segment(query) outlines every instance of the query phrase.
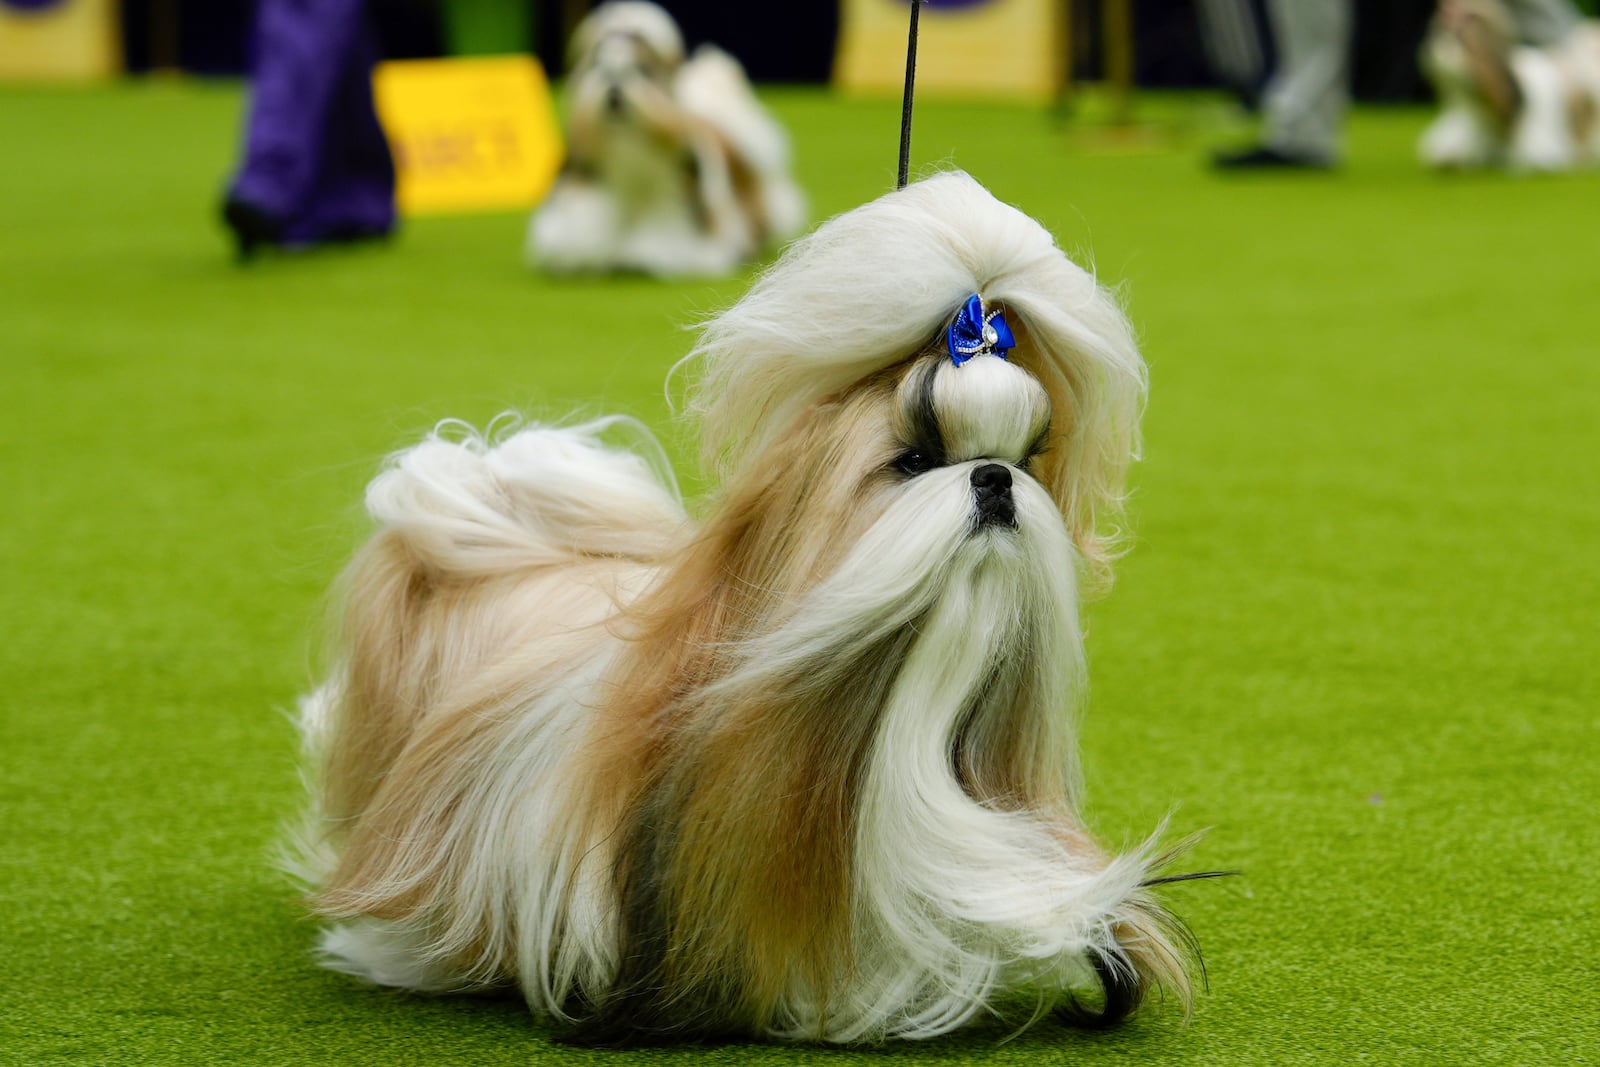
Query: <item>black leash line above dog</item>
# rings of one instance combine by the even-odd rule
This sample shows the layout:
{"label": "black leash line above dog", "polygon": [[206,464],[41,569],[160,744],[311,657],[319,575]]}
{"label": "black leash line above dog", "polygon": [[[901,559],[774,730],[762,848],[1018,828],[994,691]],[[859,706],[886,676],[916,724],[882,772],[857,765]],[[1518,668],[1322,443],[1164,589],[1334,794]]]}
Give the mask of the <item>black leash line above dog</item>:
{"label": "black leash line above dog", "polygon": [[901,123],[897,189],[904,189],[908,183],[912,112],[918,32],[919,14],[923,0],[911,0],[910,20]]}

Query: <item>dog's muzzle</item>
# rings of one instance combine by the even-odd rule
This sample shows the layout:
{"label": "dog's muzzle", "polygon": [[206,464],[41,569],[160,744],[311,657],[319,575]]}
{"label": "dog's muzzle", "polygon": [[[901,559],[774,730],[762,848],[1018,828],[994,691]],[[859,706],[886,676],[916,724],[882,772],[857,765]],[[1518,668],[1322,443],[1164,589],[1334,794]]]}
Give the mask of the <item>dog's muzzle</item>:
{"label": "dog's muzzle", "polygon": [[605,109],[607,114],[613,117],[621,116],[626,108],[626,101],[620,85],[614,82],[608,87],[605,97]]}
{"label": "dog's muzzle", "polygon": [[1012,475],[1010,469],[1002,464],[988,463],[975,468],[971,471],[971,480],[977,512],[977,524],[979,528],[994,525],[1016,528],[1016,514],[1012,491]]}

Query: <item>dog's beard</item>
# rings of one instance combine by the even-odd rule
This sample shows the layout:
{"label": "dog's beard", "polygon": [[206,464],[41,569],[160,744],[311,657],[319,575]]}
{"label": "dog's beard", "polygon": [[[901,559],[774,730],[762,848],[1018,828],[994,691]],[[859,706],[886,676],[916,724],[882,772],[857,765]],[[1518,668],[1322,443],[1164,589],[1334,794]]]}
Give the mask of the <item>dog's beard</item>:
{"label": "dog's beard", "polygon": [[617,1024],[673,1032],[697,1017],[833,1040],[858,1040],[898,1015],[897,1033],[936,1033],[976,1011],[993,984],[1017,979],[998,960],[1087,949],[1095,940],[1087,925],[1120,898],[1091,899],[1082,891],[1104,867],[1072,815],[1076,775],[1071,719],[1082,674],[1073,547],[1054,504],[1044,490],[1018,470],[1013,489],[1016,526],[984,525],[973,497],[970,461],[941,468],[882,490],[888,502],[818,585],[779,602],[769,627],[726,648],[728,670],[677,708],[672,739],[635,811],[619,857],[625,960],[600,1013]]}
{"label": "dog's beard", "polygon": [[[969,464],[923,475],[872,530],[833,578],[775,640],[822,662],[859,646],[886,657],[894,673],[881,692],[860,693],[861,709],[875,716],[876,728],[861,768],[854,841],[856,967],[872,979],[850,983],[846,1001],[818,1006],[834,1027],[856,1037],[879,1019],[899,1013],[902,1033],[939,1032],[963,1020],[1004,976],[999,959],[1021,955],[1052,961],[1081,932],[1086,912],[1052,915],[1063,865],[1080,871],[1085,884],[1098,872],[1097,853],[1075,857],[1058,833],[1075,829],[1076,768],[1071,715],[1083,678],[1073,549],[1051,500],[1028,478],[1015,482],[1016,529],[979,525],[970,503]],[[824,634],[855,634],[829,648]],[[1018,941],[1002,947],[994,938],[996,930]]]}
{"label": "dog's beard", "polygon": [[910,636],[899,651],[908,657],[921,646],[948,645],[946,658],[985,665],[980,677],[948,682],[959,687],[961,704],[994,673],[1009,677],[1006,665],[1033,660],[1060,662],[1067,651],[1071,674],[1077,672],[1076,596],[1072,546],[1048,496],[1032,481],[1020,477],[1014,487],[1017,526],[983,525],[973,501],[969,462],[924,474],[896,490],[897,499],[872,523],[827,579],[802,596],[771,632],[745,643],[735,667],[707,694],[776,684],[797,695],[837,685],[857,671],[866,653]]}
{"label": "dog's beard", "polygon": [[599,165],[610,152],[672,147],[684,136],[685,120],[673,98],[669,84],[640,70],[622,76],[592,67],[575,76],[569,89],[568,120],[569,151],[577,162],[590,167]]}

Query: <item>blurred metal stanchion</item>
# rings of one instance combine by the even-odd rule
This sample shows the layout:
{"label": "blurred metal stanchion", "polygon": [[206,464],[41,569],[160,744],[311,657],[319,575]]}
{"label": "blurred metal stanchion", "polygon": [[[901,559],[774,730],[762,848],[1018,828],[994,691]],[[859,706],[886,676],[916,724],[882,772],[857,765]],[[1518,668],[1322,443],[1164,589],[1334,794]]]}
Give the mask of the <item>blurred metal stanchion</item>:
{"label": "blurred metal stanchion", "polygon": [[[1111,100],[1111,124],[1120,127],[1132,126],[1134,119],[1134,98],[1135,46],[1133,29],[1132,0],[1099,0],[1099,20],[1102,75]],[[1058,21],[1058,46],[1059,64],[1056,108],[1063,113],[1070,109],[1075,92],[1076,28],[1082,4],[1081,0],[1062,0]]]}
{"label": "blurred metal stanchion", "polygon": [[1102,24],[1102,44],[1105,80],[1112,92],[1112,122],[1118,126],[1130,126],[1133,121],[1134,73],[1134,53],[1132,0],[1102,0],[1101,12]]}
{"label": "blurred metal stanchion", "polygon": [[179,0],[151,0],[147,26],[148,68],[151,74],[174,75],[181,72],[181,16]]}

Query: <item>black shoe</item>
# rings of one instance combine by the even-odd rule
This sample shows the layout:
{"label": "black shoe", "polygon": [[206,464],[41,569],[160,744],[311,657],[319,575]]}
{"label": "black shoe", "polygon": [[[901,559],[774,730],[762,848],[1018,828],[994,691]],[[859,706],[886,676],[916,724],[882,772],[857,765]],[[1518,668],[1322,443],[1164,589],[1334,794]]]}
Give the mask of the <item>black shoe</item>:
{"label": "black shoe", "polygon": [[386,241],[392,236],[392,231],[388,228],[364,224],[351,223],[329,229],[319,240],[319,244],[355,244]]}
{"label": "black shoe", "polygon": [[1293,170],[1326,171],[1332,169],[1332,163],[1327,159],[1284,151],[1263,145],[1244,151],[1229,153],[1218,153],[1212,157],[1213,166],[1222,170]]}
{"label": "black shoe", "polygon": [[264,245],[274,246],[280,243],[284,227],[282,220],[255,206],[243,201],[229,198],[223,207],[223,219],[234,235],[237,258],[242,262],[253,258],[258,248]]}

